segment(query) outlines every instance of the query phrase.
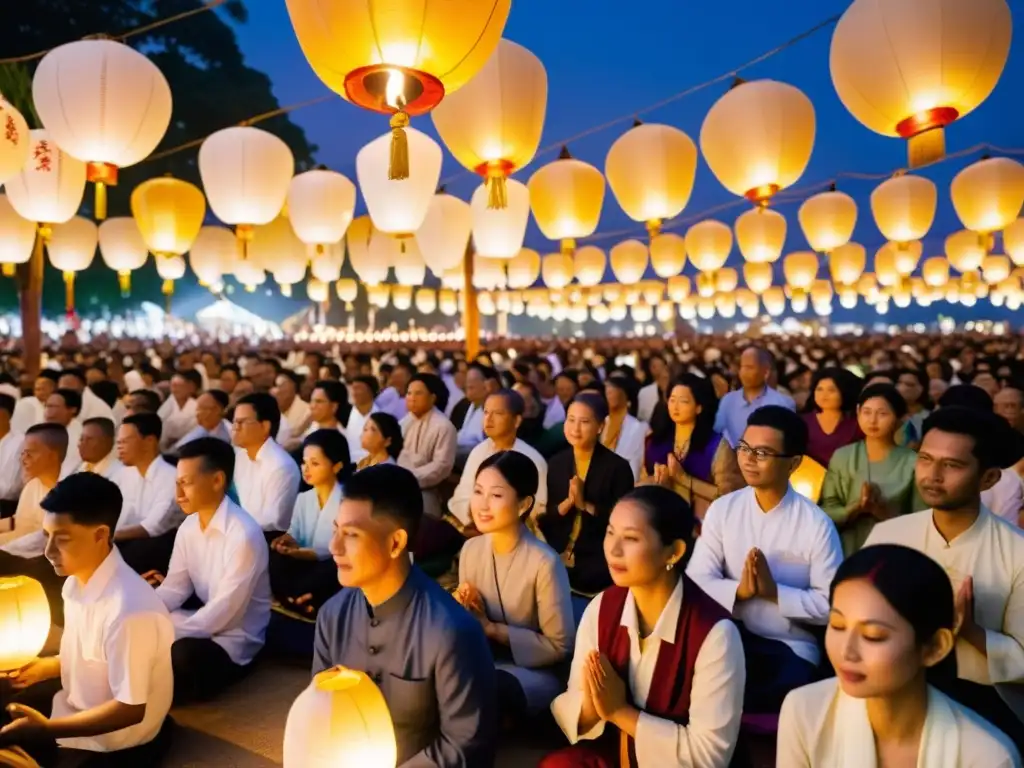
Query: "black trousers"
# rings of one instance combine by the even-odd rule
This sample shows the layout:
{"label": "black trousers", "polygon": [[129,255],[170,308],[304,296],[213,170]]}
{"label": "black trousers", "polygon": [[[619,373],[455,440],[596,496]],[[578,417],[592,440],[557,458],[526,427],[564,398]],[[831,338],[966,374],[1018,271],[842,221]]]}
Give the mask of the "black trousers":
{"label": "black trousers", "polygon": [[63,605],[62,590],[66,577],[58,576],[45,556],[30,558],[19,557],[0,550],[0,576],[12,576],[21,575],[30,577],[41,583],[47,596],[51,615],[51,622],[59,626],[63,626]]}
{"label": "black trousers", "polygon": [[746,679],[743,712],[754,714],[779,714],[785,696],[794,689],[819,680],[819,671],[814,665],[797,655],[783,642],[762,637],[746,629],[742,623],[738,623],[743,644],[746,667]]}
{"label": "black trousers", "polygon": [[205,638],[180,638],[172,644],[172,665],[174,677],[174,705],[178,706],[189,703],[209,701],[245,675],[250,667],[236,664],[222,647],[211,639]]}
{"label": "black trousers", "polygon": [[134,539],[116,543],[122,557],[129,566],[140,575],[154,569],[166,575],[173,550],[177,528],[157,537]]}
{"label": "black trousers", "polygon": [[272,593],[285,607],[289,607],[288,598],[296,598],[305,594],[312,594],[312,606],[318,610],[324,603],[340,590],[337,568],[332,559],[312,561],[293,558],[271,550],[269,554],[269,571]]}

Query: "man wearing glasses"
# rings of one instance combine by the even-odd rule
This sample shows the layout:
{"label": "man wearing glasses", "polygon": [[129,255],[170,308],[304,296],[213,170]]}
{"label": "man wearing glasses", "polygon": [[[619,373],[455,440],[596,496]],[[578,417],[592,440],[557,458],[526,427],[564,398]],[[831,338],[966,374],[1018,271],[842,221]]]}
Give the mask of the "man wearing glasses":
{"label": "man wearing glasses", "polygon": [[771,405],[754,410],[736,447],[739,466],[748,487],[716,499],[708,509],[687,573],[695,582],[732,614],[741,629],[747,666],[744,712],[754,714],[778,713],[788,691],[817,680],[820,654],[816,639],[806,625],[825,625],[829,610],[829,586],[842,559],[842,547],[834,524],[818,506],[792,489],[789,478],[797,468],[807,447],[808,433],[805,423],[787,407]]}

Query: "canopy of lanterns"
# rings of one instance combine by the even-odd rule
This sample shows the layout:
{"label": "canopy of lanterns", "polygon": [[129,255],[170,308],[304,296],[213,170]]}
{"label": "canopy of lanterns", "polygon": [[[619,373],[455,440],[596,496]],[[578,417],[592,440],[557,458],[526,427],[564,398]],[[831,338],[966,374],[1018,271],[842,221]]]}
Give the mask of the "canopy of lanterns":
{"label": "canopy of lanterns", "polygon": [[[171,92],[162,73],[145,55],[113,40],[85,40],[60,46],[44,56],[33,78],[33,99],[44,128],[32,131],[15,108],[0,98],[0,261],[6,275],[44,246],[52,265],[64,273],[71,310],[75,274],[91,265],[96,249],[128,292],[131,274],[153,254],[168,294],[189,265],[202,284],[215,286],[228,274],[252,291],[272,277],[286,295],[302,282],[311,301],[328,301],[331,286],[346,305],[356,300],[359,284],[341,275],[346,253],[373,306],[456,315],[463,300],[465,258],[471,254],[477,305],[483,314],[507,313],[579,321],[723,318],[813,310],[828,315],[836,298],[846,309],[865,301],[879,311],[942,300],[971,304],[981,298],[1019,308],[1024,274],[1024,165],[1005,157],[982,158],[957,174],[949,193],[964,230],[949,235],[943,254],[924,257],[921,240],[932,228],[939,192],[934,182],[912,171],[944,155],[943,128],[979,106],[996,86],[1008,56],[1012,23],[1006,0],[854,0],[834,29],[830,57],[832,79],[842,104],[871,131],[907,140],[910,172],[899,172],[870,193],[871,216],[886,242],[870,262],[864,247],[850,240],[860,211],[844,191],[828,190],[803,201],[796,218],[809,248],[783,255],[789,221],[771,206],[775,196],[796,184],[809,163],[816,135],[814,106],[797,87],[772,80],[737,81],[708,111],[696,141],[675,126],[639,123],[613,142],[602,170],[564,152],[532,172],[525,184],[511,177],[537,154],[547,107],[547,74],[538,57],[502,36],[511,0],[426,0],[379,21],[366,1],[286,0],[294,31],[315,74],[345,101],[389,116],[389,130],[356,154],[356,180],[369,215],[356,218],[357,183],[324,167],[297,174],[291,152],[282,139],[252,126],[226,128],[205,138],[197,156],[203,189],[176,178],[153,178],[132,190],[130,217],[106,219],[105,187],[117,183],[118,169],[143,161],[162,140],[171,116]],[[690,201],[699,152],[723,187],[751,204],[733,223],[704,219],[678,234],[669,230]],[[483,180],[468,202],[438,190],[443,148],[409,124],[409,117],[429,112],[442,142],[460,164]],[[595,233],[604,206],[606,181],[619,207],[649,233],[605,250],[582,242]],[[546,256],[522,246],[531,213],[544,236],[559,246]],[[95,221],[78,215],[87,181],[95,184]],[[735,243],[743,258],[742,271],[726,266]],[[440,290],[424,286],[427,268],[440,280]],[[205,225],[208,206],[221,225]],[[616,283],[603,284],[609,266]],[[775,284],[780,259],[784,283]],[[697,274],[682,275],[688,261]]]}

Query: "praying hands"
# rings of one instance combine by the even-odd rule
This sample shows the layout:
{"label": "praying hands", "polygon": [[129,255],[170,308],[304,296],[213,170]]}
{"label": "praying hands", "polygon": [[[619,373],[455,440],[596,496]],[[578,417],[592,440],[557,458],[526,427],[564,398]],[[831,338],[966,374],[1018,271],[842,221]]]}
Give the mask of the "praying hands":
{"label": "praying hands", "polygon": [[744,567],[736,593],[736,600],[740,602],[757,597],[773,602],[777,602],[778,596],[778,588],[764,554],[758,548],[751,548],[746,557]]}

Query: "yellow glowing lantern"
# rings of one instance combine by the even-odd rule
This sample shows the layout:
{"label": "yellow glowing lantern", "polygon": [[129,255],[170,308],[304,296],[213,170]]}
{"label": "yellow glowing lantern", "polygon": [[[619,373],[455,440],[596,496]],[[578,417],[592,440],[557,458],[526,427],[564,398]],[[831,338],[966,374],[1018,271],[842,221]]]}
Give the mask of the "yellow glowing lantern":
{"label": "yellow glowing lantern", "polygon": [[328,301],[329,297],[329,287],[327,283],[311,278],[306,282],[306,288],[307,298],[315,303],[322,304]]}
{"label": "yellow glowing lantern", "polygon": [[399,180],[407,178],[416,165],[407,145],[409,117],[424,114],[464,86],[485,67],[498,46],[510,10],[511,0],[423,0],[414,4],[359,0],[341,0],[329,3],[318,0],[286,0],[288,12],[303,53],[317,76],[333,91],[354,104],[368,110],[391,115],[392,132],[387,151],[390,161],[386,179]]}
{"label": "yellow glowing lantern", "polygon": [[944,156],[944,127],[978,107],[993,90],[1002,72],[1009,51],[1012,25],[1011,11],[1004,0],[854,0],[839,20],[832,38],[830,56],[831,78],[841,101],[857,120],[879,134],[907,139],[911,167],[919,167]]}
{"label": "yellow glowing lantern", "polygon": [[669,279],[679,275],[685,266],[686,258],[685,240],[682,236],[672,233],[661,233],[651,238],[650,245],[650,257],[653,270],[659,277]]}
{"label": "yellow glowing lantern", "polygon": [[412,308],[413,294],[413,288],[409,285],[393,285],[391,289],[391,303],[394,308],[400,311],[407,311]]}
{"label": "yellow glowing lantern", "polygon": [[667,125],[637,123],[633,128],[618,138],[609,150],[605,164],[605,173],[612,191],[623,210],[634,221],[645,222],[652,238],[659,234],[662,221],[677,216],[688,203],[693,189],[697,159],[697,148],[692,139],[681,130]]}
{"label": "yellow glowing lantern", "polygon": [[665,287],[663,283],[656,281],[644,281],[637,286],[640,290],[641,295],[647,303],[654,305],[658,304],[662,299]]}
{"label": "yellow glowing lantern", "polygon": [[66,308],[69,315],[74,313],[74,286],[75,274],[88,268],[92,262],[98,245],[98,229],[94,221],[77,216],[62,224],[55,225],[47,243],[47,249],[52,265],[63,273],[66,289]]}
{"label": "yellow glowing lantern", "polygon": [[200,188],[182,180],[167,176],[149,180],[137,186],[131,194],[131,211],[146,247],[158,257],[184,254],[191,248],[202,226],[206,210],[205,198]]}
{"label": "yellow glowing lantern", "polygon": [[94,39],[67,43],[49,51],[40,62],[33,76],[33,102],[40,119],[62,150],[88,164],[88,180],[96,184],[95,213],[97,219],[106,218],[106,185],[117,185],[118,169],[136,164],[152,153],[165,135],[172,113],[172,99],[169,85],[158,67],[144,55],[123,43],[107,39]]}
{"label": "yellow glowing lantern", "polygon": [[547,103],[547,74],[541,61],[526,48],[508,40],[501,40],[483,68],[463,87],[445,98],[430,113],[439,135],[459,163],[484,177],[487,191],[486,208],[501,209],[507,204],[506,179],[513,172],[526,166],[533,159],[541,138]]}
{"label": "yellow glowing lantern", "polygon": [[874,273],[866,273],[861,275],[857,282],[857,289],[860,295],[870,302],[874,301],[879,291],[878,281]]}
{"label": "yellow glowing lantern", "polygon": [[679,275],[668,278],[666,285],[666,293],[671,300],[677,303],[685,301],[690,294],[692,289],[690,279],[685,276]]}
{"label": "yellow glowing lantern", "polygon": [[367,297],[369,305],[378,309],[383,309],[387,307],[390,301],[391,285],[386,284],[371,285],[367,286]]}
{"label": "yellow glowing lantern", "polygon": [[1019,267],[1024,266],[1024,218],[1018,218],[1007,226],[1003,232],[1003,247],[1005,251],[1010,257],[1014,264]]}
{"label": "yellow glowing lantern", "polygon": [[897,269],[895,259],[896,253],[896,249],[887,244],[881,248],[876,252],[874,264],[875,275],[878,282],[881,286],[888,287],[896,285],[900,282],[901,275]]}
{"label": "yellow glowing lantern", "polygon": [[314,249],[307,248],[307,254],[310,258],[310,272],[311,276],[324,282],[331,283],[339,280],[344,260],[345,248],[345,242],[343,240],[337,243],[328,244],[324,246],[322,252],[318,252]]}
{"label": "yellow glowing lantern", "polygon": [[186,266],[184,257],[175,255],[156,259],[156,266],[157,272],[163,281],[161,291],[165,295],[167,304],[167,312],[170,313],[171,299],[173,295],[175,281],[183,277],[186,270]]}
{"label": "yellow glowing lantern", "polygon": [[[907,277],[915,271],[923,253],[923,244],[919,241],[898,244],[890,242],[883,245],[879,250],[879,254],[885,252],[884,261],[901,277]],[[876,254],[876,265],[880,255]]]}
{"label": "yellow glowing lantern", "polygon": [[475,190],[470,202],[473,241],[476,252],[483,257],[508,259],[514,257],[522,247],[528,223],[530,210],[530,196],[526,185],[512,179],[507,179],[502,181],[505,189],[504,198],[505,205],[499,208],[491,208],[488,201],[490,195],[487,185],[482,185]]}
{"label": "yellow glowing lantern", "polygon": [[356,169],[358,182],[374,226],[382,232],[403,238],[411,237],[423,223],[439,182],[443,154],[439,145],[427,135],[410,128],[406,132],[410,164],[407,176],[399,184],[388,177],[387,168],[391,138],[387,135],[379,137],[363,147],[356,155]]}
{"label": "yellow glowing lantern", "polygon": [[715,274],[710,272],[700,272],[696,278],[696,286],[698,295],[702,298],[709,298],[714,296],[716,289]]}
{"label": "yellow glowing lantern", "polygon": [[443,315],[450,317],[455,315],[458,311],[458,298],[456,293],[453,289],[442,288],[438,294],[438,308]]}
{"label": "yellow glowing lantern", "polygon": [[[426,266],[419,250],[416,240],[412,239],[403,248],[393,253],[392,265],[394,269],[396,283],[407,286],[415,286],[424,284],[426,273]],[[371,254],[373,249],[371,244]]]}
{"label": "yellow glowing lantern", "polygon": [[1011,263],[1008,257],[1001,255],[990,255],[983,260],[982,267],[982,276],[985,282],[991,285],[999,283],[1009,278],[1011,270]]}
{"label": "yellow glowing lantern", "polygon": [[122,296],[129,296],[131,272],[144,266],[148,257],[147,247],[136,221],[131,217],[115,217],[102,222],[98,230],[98,241],[101,257],[107,266],[117,272]]}
{"label": "yellow glowing lantern", "polygon": [[723,268],[715,273],[715,286],[716,292],[723,293],[729,293],[737,289],[739,278],[737,271],[731,268]]}
{"label": "yellow glowing lantern", "polygon": [[26,120],[18,110],[0,94],[0,184],[21,171],[29,159],[31,136]]}
{"label": "yellow glowing lantern", "polygon": [[316,169],[298,174],[291,179],[286,199],[291,224],[298,238],[304,243],[315,246],[317,254],[321,254],[326,246],[342,240],[353,218],[356,201],[356,189],[354,184],[342,174],[326,169]]}
{"label": "yellow glowing lantern", "polygon": [[815,280],[812,285],[810,291],[810,298],[812,303],[816,305],[830,303],[834,293],[831,283],[827,280]]}
{"label": "yellow glowing lantern", "polygon": [[819,263],[817,254],[811,251],[799,251],[787,255],[783,261],[783,269],[787,285],[791,288],[804,291],[809,290],[817,275]]}
{"label": "yellow glowing lantern", "polygon": [[648,250],[646,245],[638,240],[631,239],[619,243],[611,249],[610,256],[612,270],[618,282],[624,285],[632,285],[641,280],[646,270],[648,261]]}
{"label": "yellow glowing lantern", "polygon": [[857,219],[857,207],[854,199],[847,194],[833,190],[809,197],[800,207],[798,214],[799,221],[804,234],[812,250],[822,253],[830,253],[837,248],[848,243],[853,233]]}
{"label": "yellow glowing lantern", "polygon": [[654,318],[654,308],[643,299],[638,302],[634,303],[629,306],[629,313],[634,322],[641,323],[648,323]]}
{"label": "yellow glowing lantern", "polygon": [[389,269],[391,265],[389,260],[376,259],[370,248],[373,238],[385,237],[379,233],[375,233],[374,228],[369,216],[361,216],[354,219],[348,229],[346,237],[351,265],[353,269],[362,282],[367,285],[375,285],[387,279]]}
{"label": "yellow glowing lantern", "polygon": [[[485,259],[474,257],[473,282],[475,287],[487,290],[493,290],[507,288],[507,283],[504,270],[504,262],[492,259]],[[570,280],[571,278],[571,264],[570,266]]]}
{"label": "yellow glowing lantern", "polygon": [[458,198],[442,192],[434,195],[430,203],[426,217],[414,236],[423,262],[436,275],[440,275],[445,271],[462,263],[470,237],[472,220],[470,205]]}
{"label": "yellow glowing lantern", "polygon": [[749,82],[740,81],[714,104],[705,117],[700,134],[700,146],[705,159],[714,174],[726,189],[757,204],[764,204],[779,191],[792,185],[800,178],[809,161],[815,138],[815,115],[812,103],[798,88],[769,79]]}
{"label": "yellow glowing lantern", "polygon": [[595,231],[599,221],[605,192],[605,181],[600,171],[591,165],[571,157],[567,149],[563,148],[559,159],[540,168],[531,177],[528,183],[531,207],[535,219],[542,232],[548,239],[560,241],[562,252],[570,254],[574,251],[576,239],[588,236]]}
{"label": "yellow glowing lantern", "polygon": [[723,223],[713,220],[704,220],[690,227],[685,236],[685,243],[687,254],[691,262],[701,272],[710,273],[722,268],[727,260],[732,247],[733,237],[731,229]]}
{"label": "yellow glowing lantern", "polygon": [[507,270],[509,287],[515,289],[527,289],[535,283],[540,273],[541,265],[541,257],[534,249],[523,248],[507,263]]}
{"label": "yellow glowing lantern", "polygon": [[11,672],[21,669],[34,660],[43,649],[51,628],[49,604],[43,586],[34,579],[24,576],[0,577],[0,672]]}
{"label": "yellow glowing lantern", "polygon": [[573,280],[574,266],[573,257],[567,253],[551,253],[543,257],[541,268],[541,272],[544,283],[547,287],[556,290],[566,287]]}
{"label": "yellow glowing lantern", "polygon": [[355,301],[358,295],[358,284],[353,278],[340,278],[335,283],[335,291],[338,298],[345,303],[346,310],[351,311],[353,302]]}
{"label": "yellow glowing lantern", "polygon": [[848,287],[841,287],[838,292],[839,300],[840,304],[844,309],[851,310],[856,308],[858,303],[858,294],[856,289]]}
{"label": "yellow glowing lantern", "polygon": [[252,261],[247,259],[238,259],[232,265],[232,271],[236,279],[240,283],[244,286],[245,290],[250,293],[255,292],[256,288],[266,282],[266,274],[264,269]]}
{"label": "yellow glowing lantern", "polygon": [[574,253],[574,272],[577,283],[582,286],[597,286],[603,278],[607,263],[607,259],[603,250],[595,246],[585,246]]}
{"label": "yellow glowing lantern", "polygon": [[933,182],[921,176],[902,174],[886,180],[873,190],[870,197],[871,207],[877,227],[887,240],[900,244],[922,239],[932,226],[937,206],[937,188]]}
{"label": "yellow glowing lantern", "polygon": [[610,310],[605,304],[598,304],[591,308],[590,313],[590,317],[596,324],[603,325],[609,322],[610,318]]}
{"label": "yellow glowing lantern", "polygon": [[950,265],[946,258],[939,256],[927,258],[922,266],[922,276],[925,284],[930,287],[937,288],[944,287],[949,281],[949,276]]}
{"label": "yellow glowing lantern", "polygon": [[743,269],[744,280],[749,289],[755,294],[761,295],[772,286],[773,276],[773,269],[772,264],[763,262],[749,262],[744,264]]}
{"label": "yellow glowing lantern", "polygon": [[431,314],[437,309],[437,294],[433,289],[427,288],[421,288],[414,293],[414,304],[418,312],[422,314]]}
{"label": "yellow glowing lantern", "polygon": [[9,277],[15,274],[16,265],[28,262],[31,257],[36,237],[36,224],[18,215],[5,194],[0,194],[0,263],[4,275]]}
{"label": "yellow glowing lantern", "polygon": [[226,228],[217,226],[206,226],[201,228],[189,253],[189,265],[202,285],[211,285],[219,281],[224,274],[231,273],[237,260],[237,244],[234,234]]}
{"label": "yellow glowing lantern", "polygon": [[[288,218],[279,216],[265,225],[255,227],[253,241],[248,247],[248,259],[266,271],[273,273],[280,267],[283,275],[294,272],[300,265],[304,276],[307,260],[306,247],[296,235]],[[298,279],[285,281],[285,284],[297,282],[301,279],[301,275]]]}
{"label": "yellow glowing lantern", "polygon": [[306,275],[307,264],[305,259],[299,260],[289,258],[276,260],[268,270],[279,287],[282,295],[288,297],[292,297],[292,286],[302,281]]}
{"label": "yellow glowing lantern", "polygon": [[1016,220],[1024,203],[1024,166],[1012,159],[1000,157],[983,159],[961,170],[952,180],[950,191],[953,204],[957,214],[966,229],[980,234],[987,249],[991,248],[991,233],[1003,229]]}
{"label": "yellow glowing lantern", "polygon": [[987,252],[987,243],[982,243],[977,234],[968,230],[961,230],[948,236],[945,241],[945,253],[951,265],[961,273],[972,271],[979,269]]}
{"label": "yellow glowing lantern", "polygon": [[767,314],[773,317],[778,317],[785,311],[786,305],[786,296],[782,287],[777,286],[768,289],[760,298]]}
{"label": "yellow glowing lantern", "polygon": [[834,283],[838,286],[852,286],[857,283],[864,271],[867,262],[866,249],[858,243],[849,242],[833,249],[829,257],[829,266]]}
{"label": "yellow glowing lantern", "polygon": [[759,206],[755,210],[746,211],[738,217],[734,225],[737,244],[745,260],[751,263],[774,263],[780,256],[785,242],[787,227],[786,219],[782,214]]}

